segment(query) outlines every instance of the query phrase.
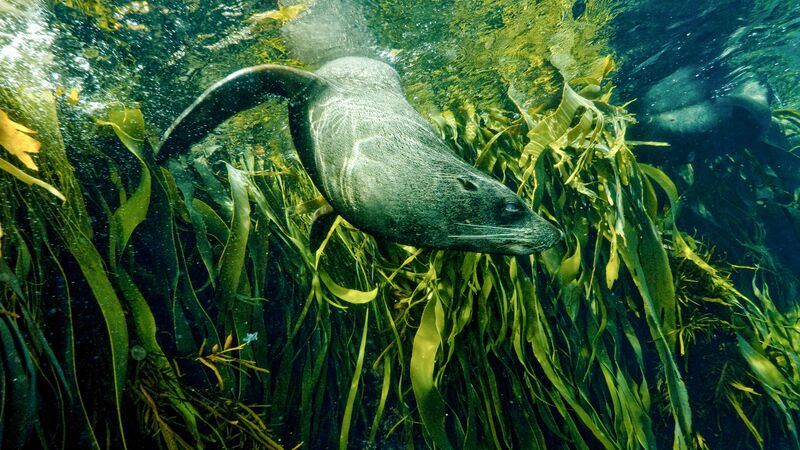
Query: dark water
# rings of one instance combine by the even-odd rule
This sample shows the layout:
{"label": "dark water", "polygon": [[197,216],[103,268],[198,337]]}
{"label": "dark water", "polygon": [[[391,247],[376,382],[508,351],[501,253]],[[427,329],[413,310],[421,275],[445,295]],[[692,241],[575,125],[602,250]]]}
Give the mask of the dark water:
{"label": "dark water", "polygon": [[[795,81],[798,76],[798,26],[796,4],[779,2],[643,2],[620,2],[620,12],[615,21],[616,30],[614,40],[615,49],[624,59],[624,80],[631,80],[620,84],[625,96],[631,96],[648,83],[652,83],[678,68],[690,65],[709,70],[719,66],[727,72],[724,82],[731,83],[743,77],[755,76],[768,83],[776,96],[777,106],[796,105],[798,95]],[[720,83],[718,89],[724,89],[724,83]]]}
{"label": "dark water", "polygon": [[[580,54],[612,55],[618,67],[611,77],[615,87],[612,103],[628,105],[639,123],[628,128],[630,140],[668,142],[669,147],[640,144],[633,149],[639,161],[660,167],[674,181],[681,195],[676,225],[714,250],[714,262],[746,268],[731,277],[743,294],[752,295],[754,272],[768,285],[780,311],[794,314],[800,300],[800,116],[791,113],[800,109],[800,2],[771,0],[751,1],[682,0],[577,1],[557,13],[576,31],[553,37],[536,28],[550,19],[532,1],[529,9],[503,2],[363,0],[363,21],[375,36],[375,56],[392,64],[399,72],[411,104],[431,117],[467,100],[478,107],[482,124],[490,124],[497,111],[540,105],[557,106],[563,80],[585,68]],[[253,21],[255,15],[277,8],[273,1],[49,2],[14,0],[0,4],[0,89],[50,91],[57,97],[61,131],[77,173],[89,186],[96,180],[120,176],[96,169],[108,139],[94,122],[115,105],[137,106],[144,114],[148,140],[155,148],[164,130],[206,87],[237,69],[269,61],[300,65],[281,35],[279,21]],[[254,132],[242,136],[224,137],[225,129],[211,138],[206,150],[238,156],[267,151],[263,136],[283,136],[282,158],[297,163],[289,142],[284,106],[270,104],[255,115],[241,118]],[[274,278],[266,290],[297,296],[290,281],[296,266],[269,269]],[[360,330],[355,319],[341,319],[348,325],[318,333],[350,333],[348,352],[334,356],[351,365]],[[396,434],[380,448],[403,448],[428,440]],[[305,336],[310,361],[325,339],[314,332]],[[649,362],[642,378],[661,372],[652,349]],[[705,437],[721,446],[738,445],[719,432]],[[336,375],[333,364],[327,368],[332,384],[346,385],[350,378]],[[270,318],[275,340],[284,339],[281,320]],[[368,423],[353,424],[360,443],[366,442]],[[90,214],[102,217],[109,205],[89,202]],[[93,237],[104,246],[112,232],[100,226]],[[505,362],[498,359],[485,364],[507,378]],[[559,45],[577,54],[574,64],[560,58]],[[410,410],[394,404],[392,419],[400,422]],[[531,43],[504,54],[526,32]],[[160,251],[148,248],[138,255],[157,262]],[[122,172],[139,170],[131,158],[119,164]],[[365,383],[379,391],[379,375],[372,372]],[[771,441],[776,449],[790,442],[778,433]],[[323,422],[323,432],[338,426],[338,416]],[[686,379],[700,386],[703,378],[696,370]],[[180,343],[163,343],[170,353],[181,352]],[[731,349],[733,338],[715,347],[722,353]],[[317,442],[322,448],[337,440],[323,435]],[[281,430],[294,443],[301,431]],[[270,422],[282,427],[285,418],[278,412]],[[152,306],[156,314],[170,315],[169,308]],[[527,76],[539,62],[539,79]],[[601,17],[608,17],[596,31],[591,24]],[[456,148],[462,157],[474,156],[468,149]],[[564,437],[547,432],[548,443]],[[157,317],[162,329],[175,325]],[[654,421],[671,422],[654,411]],[[342,409],[340,399],[326,407]],[[658,439],[659,444],[671,443],[670,436]],[[753,377],[734,382],[755,384]],[[757,448],[750,440],[740,448]],[[773,428],[758,422],[766,434]],[[296,372],[281,382],[300,377]],[[506,119],[520,119],[516,111]],[[598,409],[611,407],[608,399]],[[582,427],[574,433],[589,435]],[[528,272],[532,263],[521,262]],[[280,354],[274,360],[291,360]]]}
{"label": "dark water", "polygon": [[[623,63],[618,78],[620,99],[639,99],[630,107],[646,119],[631,134],[636,138],[663,140],[674,144],[667,150],[641,148],[639,155],[642,160],[668,166],[679,177],[687,200],[681,224],[707,237],[734,261],[765,266],[786,274],[788,299],[797,298],[796,278],[800,271],[798,228],[796,209],[800,180],[797,155],[790,150],[798,145],[797,136],[778,119],[767,114],[769,110],[797,107],[800,75],[800,23],[797,4],[793,2],[643,2],[620,3],[612,45]],[[693,112],[674,116],[687,123],[698,122],[697,129],[674,133],[648,130],[647,116],[659,101],[664,109],[677,109],[691,105],[719,105],[747,84],[759,91],[759,106],[746,106],[716,125],[702,120],[713,112],[713,106],[704,106]]]}

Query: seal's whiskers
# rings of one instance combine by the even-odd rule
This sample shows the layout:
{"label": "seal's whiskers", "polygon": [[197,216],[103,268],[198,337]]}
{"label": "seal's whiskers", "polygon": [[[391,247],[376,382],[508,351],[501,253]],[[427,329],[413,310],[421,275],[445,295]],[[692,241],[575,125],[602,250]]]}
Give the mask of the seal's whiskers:
{"label": "seal's whiskers", "polygon": [[510,232],[512,231],[516,233],[523,233],[527,231],[516,226],[504,226],[488,225],[465,223],[459,223],[458,226],[469,228],[485,230],[500,230]]}
{"label": "seal's whiskers", "polygon": [[520,237],[518,233],[505,233],[503,234],[484,234],[462,235],[449,235],[448,238],[461,239],[491,239],[512,238],[516,238]]}

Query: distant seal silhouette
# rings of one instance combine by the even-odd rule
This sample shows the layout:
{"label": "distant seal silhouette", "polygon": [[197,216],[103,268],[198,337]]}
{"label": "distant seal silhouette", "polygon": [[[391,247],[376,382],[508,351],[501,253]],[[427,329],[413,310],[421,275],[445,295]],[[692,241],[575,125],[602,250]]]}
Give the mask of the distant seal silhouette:
{"label": "distant seal silhouette", "polygon": [[[675,146],[670,151],[657,153],[669,153],[668,157],[661,157],[666,161],[672,160],[681,163],[711,157],[761,143],[780,148],[788,146],[781,131],[772,121],[770,103],[771,95],[768,87],[757,79],[750,77],[734,82],[726,81],[728,74],[692,66],[684,66],[656,82],[645,91],[641,99],[632,105],[632,111],[637,114],[640,125],[631,129],[630,136],[635,139],[665,141]],[[698,149],[701,155],[693,150]]]}
{"label": "distant seal silhouette", "polygon": [[157,158],[162,161],[183,152],[232,115],[277,96],[288,99],[290,128],[296,150],[305,169],[329,204],[319,210],[312,224],[312,248],[319,244],[337,213],[361,230],[394,242],[423,247],[515,255],[527,255],[551,246],[561,239],[561,231],[531,210],[522,199],[506,186],[457,158],[433,129],[406,100],[396,71],[385,62],[362,56],[343,56],[327,61],[314,73],[285,66],[267,64],[242,69],[215,83],[178,117],[165,134]]}

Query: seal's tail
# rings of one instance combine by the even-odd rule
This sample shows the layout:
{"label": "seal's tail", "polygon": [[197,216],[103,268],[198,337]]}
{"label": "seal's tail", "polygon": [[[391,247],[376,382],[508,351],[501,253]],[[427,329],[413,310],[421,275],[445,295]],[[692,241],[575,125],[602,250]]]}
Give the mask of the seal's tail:
{"label": "seal's tail", "polygon": [[189,150],[193,144],[200,141],[219,125],[236,113],[257,106],[273,96],[288,98],[289,103],[305,101],[306,92],[323,83],[315,74],[301,70],[280,65],[265,64],[239,70],[212,85],[190,106],[177,118],[165,133],[155,160],[160,163]]}
{"label": "seal's tail", "polygon": [[368,29],[360,6],[348,0],[280,0],[280,5],[284,7],[299,5],[304,7],[297,16],[283,26],[282,31],[287,42],[295,57],[302,62],[310,64],[318,64],[345,56],[357,56],[376,57],[375,37]]}

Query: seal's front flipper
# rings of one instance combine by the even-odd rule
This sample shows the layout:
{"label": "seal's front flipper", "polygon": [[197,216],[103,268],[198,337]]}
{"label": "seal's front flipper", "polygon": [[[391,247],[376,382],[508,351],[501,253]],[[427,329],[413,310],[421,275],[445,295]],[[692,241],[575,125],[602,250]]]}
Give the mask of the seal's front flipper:
{"label": "seal's front flipper", "polygon": [[266,64],[242,69],[217,82],[209,88],[189,107],[177,118],[165,133],[156,158],[159,163],[185,151],[234,114],[256,106],[273,96],[285,97],[291,102],[302,102],[309,91],[323,83],[319,77],[310,72],[280,65]]}
{"label": "seal's front flipper", "polygon": [[323,243],[335,221],[335,220],[338,215],[330,204],[327,203],[315,211],[311,225],[309,240],[309,245],[312,253],[315,253]]}

